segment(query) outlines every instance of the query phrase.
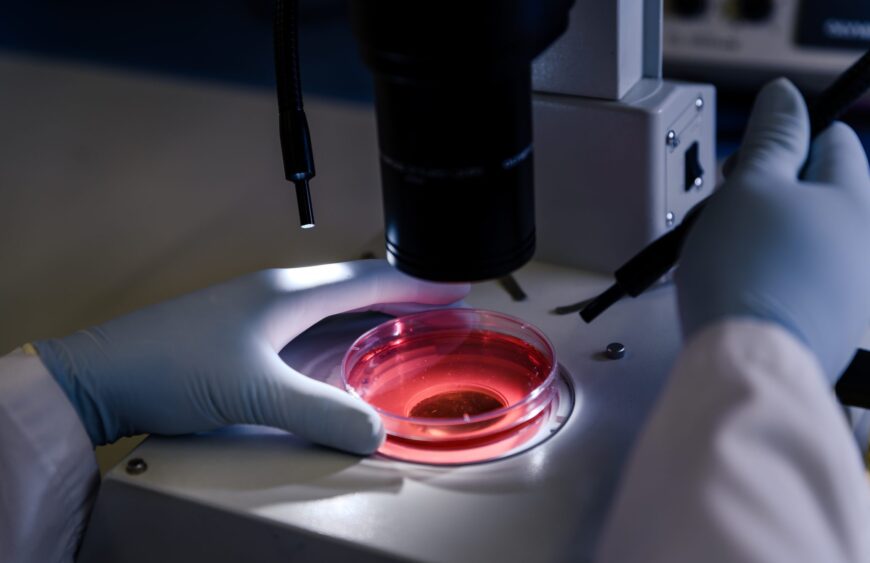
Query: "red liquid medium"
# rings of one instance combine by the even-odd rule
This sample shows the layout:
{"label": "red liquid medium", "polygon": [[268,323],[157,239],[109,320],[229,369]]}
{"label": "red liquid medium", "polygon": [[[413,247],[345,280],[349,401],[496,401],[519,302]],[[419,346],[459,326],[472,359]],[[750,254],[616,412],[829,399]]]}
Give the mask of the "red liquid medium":
{"label": "red liquid medium", "polygon": [[493,331],[460,328],[412,333],[389,341],[370,350],[358,359],[346,375],[347,382],[365,400],[387,416],[414,418],[414,422],[384,419],[388,433],[408,439],[430,441],[451,441],[472,439],[503,431],[531,419],[547,405],[549,394],[513,410],[508,410],[497,416],[487,418],[486,413],[508,408],[525,400],[547,380],[553,370],[553,361],[540,349],[517,337]]}

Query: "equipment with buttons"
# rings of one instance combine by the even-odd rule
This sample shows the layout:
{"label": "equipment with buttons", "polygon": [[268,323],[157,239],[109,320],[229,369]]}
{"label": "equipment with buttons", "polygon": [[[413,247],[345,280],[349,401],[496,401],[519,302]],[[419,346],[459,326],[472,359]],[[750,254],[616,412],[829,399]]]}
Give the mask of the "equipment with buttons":
{"label": "equipment with buttons", "polygon": [[665,2],[665,19],[663,35],[665,74],[673,77],[706,80],[728,89],[754,89],[775,76],[786,75],[806,92],[819,92],[852,63],[870,46],[870,3],[851,0],[671,0]]}

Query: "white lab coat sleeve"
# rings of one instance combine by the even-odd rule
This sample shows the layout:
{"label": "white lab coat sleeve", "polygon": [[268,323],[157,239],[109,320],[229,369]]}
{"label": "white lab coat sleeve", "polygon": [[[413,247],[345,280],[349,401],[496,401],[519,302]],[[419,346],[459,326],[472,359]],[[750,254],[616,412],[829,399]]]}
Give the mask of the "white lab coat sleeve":
{"label": "white lab coat sleeve", "polygon": [[774,324],[746,319],[730,319],[703,330],[686,346],[649,420],[633,450],[599,544],[599,562],[703,562],[828,563],[870,561],[870,489],[852,434],[814,355],[792,335]]}
{"label": "white lab coat sleeve", "polygon": [[98,471],[90,440],[74,408],[37,356],[18,350],[0,358],[0,563],[48,563],[72,561],[88,517],[99,479]]}

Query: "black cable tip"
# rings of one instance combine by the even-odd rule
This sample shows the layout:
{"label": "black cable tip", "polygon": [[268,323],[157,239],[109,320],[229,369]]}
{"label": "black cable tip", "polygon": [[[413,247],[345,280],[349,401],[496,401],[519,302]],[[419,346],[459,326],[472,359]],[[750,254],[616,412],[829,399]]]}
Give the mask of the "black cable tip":
{"label": "black cable tip", "polygon": [[586,323],[590,323],[602,313],[625,296],[627,294],[618,283],[611,286],[604,292],[588,303],[580,312],[580,316]]}
{"label": "black cable tip", "polygon": [[576,313],[582,310],[590,304],[595,299],[593,298],[576,303],[568,305],[560,306],[556,307],[550,311],[551,314],[560,315],[566,315]]}
{"label": "black cable tip", "polygon": [[300,225],[302,229],[309,229],[314,227],[315,223],[311,198],[310,193],[308,180],[304,179],[295,182],[297,201],[299,211]]}

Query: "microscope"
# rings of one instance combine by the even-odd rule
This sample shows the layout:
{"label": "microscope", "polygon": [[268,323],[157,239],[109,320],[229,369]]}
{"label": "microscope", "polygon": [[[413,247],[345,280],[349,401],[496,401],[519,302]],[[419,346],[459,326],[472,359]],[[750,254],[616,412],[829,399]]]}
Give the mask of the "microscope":
{"label": "microscope", "polygon": [[574,2],[570,0],[479,0],[472,2],[353,1],[350,9],[363,58],[374,74],[387,258],[395,267],[411,275],[434,281],[476,281],[506,276],[527,262],[536,251],[539,260],[605,272],[611,271],[651,241],[675,226],[715,185],[715,90],[710,86],[662,81],[662,2],[637,0]]}
{"label": "microscope", "polygon": [[[611,282],[608,274],[652,240],[672,230],[715,187],[715,90],[709,86],[661,79],[662,0],[350,0],[351,18],[363,58],[373,73],[386,251],[391,265],[415,277],[446,282],[491,280],[513,273],[530,298],[516,302],[494,283],[476,283],[468,302],[474,307],[503,311],[534,323],[548,335],[556,350],[563,389],[560,407],[531,443],[482,463],[447,467],[406,463],[379,456],[361,459],[302,443],[283,433],[261,428],[230,429],[208,436],[151,437],[104,479],[78,561],[117,561],[338,561],[553,562],[590,560],[628,453],[662,386],[681,345],[672,291],[666,288],[615,306],[591,328],[577,316],[553,316],[550,307],[593,295]],[[291,83],[278,86],[288,92],[281,120],[286,177],[297,185],[302,226],[314,225],[308,186],[315,169],[306,126]],[[313,364],[298,364],[303,373],[329,372],[333,356],[326,348]],[[623,342],[629,351],[619,360],[602,356],[607,343]],[[318,342],[316,331],[301,337]]]}
{"label": "microscope", "polygon": [[[688,210],[711,193],[715,178],[715,90],[710,86],[662,81],[662,7],[660,1],[590,2],[573,8],[573,0],[477,0],[473,2],[352,1],[351,15],[362,56],[374,76],[387,260],[401,271],[422,279],[448,282],[479,281],[506,276],[530,260],[538,246],[538,259],[599,271],[610,271],[682,220]],[[313,177],[313,162],[304,115],[282,108],[281,134],[288,180],[296,181],[302,227],[314,225],[306,179]],[[280,101],[290,89],[301,110],[301,93],[282,82],[299,82],[295,55],[283,57],[284,36],[294,35],[278,24],[276,54]]]}

